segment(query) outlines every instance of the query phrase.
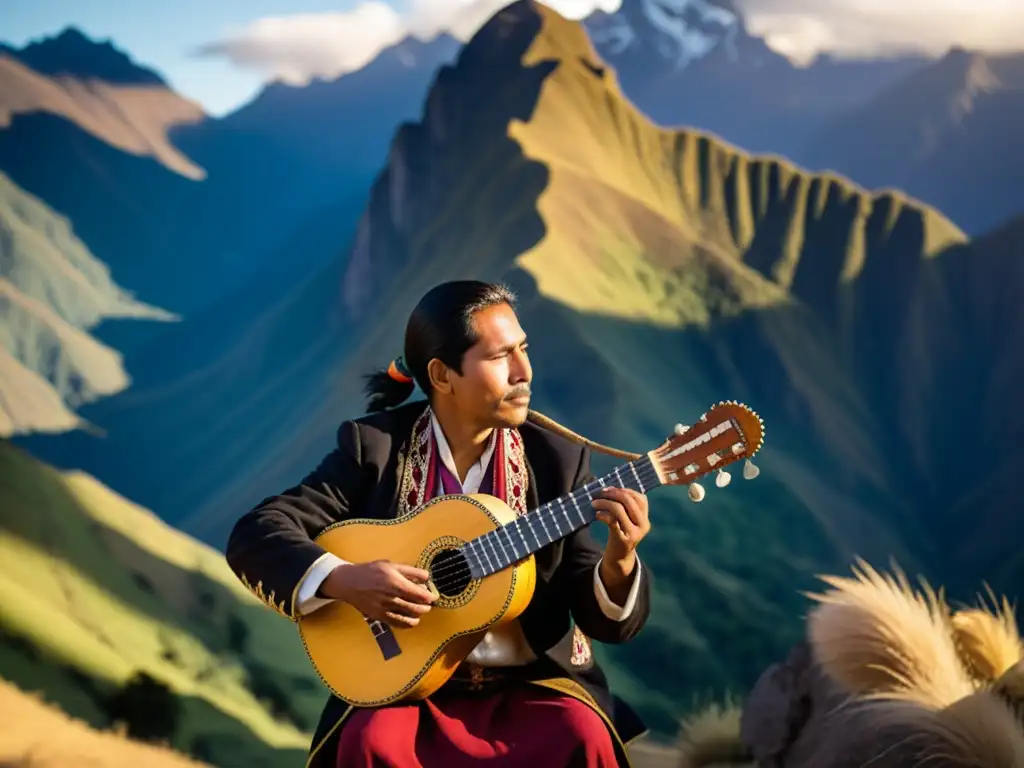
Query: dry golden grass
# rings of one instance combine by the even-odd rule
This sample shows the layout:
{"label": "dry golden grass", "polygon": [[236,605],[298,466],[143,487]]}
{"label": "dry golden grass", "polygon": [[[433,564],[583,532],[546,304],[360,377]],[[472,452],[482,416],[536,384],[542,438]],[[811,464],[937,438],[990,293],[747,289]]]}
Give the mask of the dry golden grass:
{"label": "dry golden grass", "polygon": [[742,707],[736,702],[728,701],[723,704],[712,704],[683,720],[679,745],[679,768],[738,768],[754,764],[740,738]]}
{"label": "dry golden grass", "polygon": [[977,677],[988,682],[994,682],[1024,657],[1024,650],[1016,623],[1013,608],[1004,596],[1001,604],[991,595],[993,607],[991,611],[985,606],[957,611],[952,617],[953,636],[959,647],[961,656],[971,672]]}
{"label": "dry golden grass", "polygon": [[0,730],[0,765],[4,768],[115,768],[143,766],[147,768],[198,768],[203,765],[166,748],[134,742],[115,732],[98,731],[47,704],[37,696],[29,694],[0,679],[0,711],[3,715],[3,726]]}
{"label": "dry golden grass", "polygon": [[819,661],[830,675],[847,688],[863,696],[907,700],[935,710],[945,707],[972,693],[975,688],[957,653],[957,647],[947,625],[948,612],[937,594],[926,584],[919,594],[909,584],[904,574],[883,575],[859,560],[853,578],[827,576],[821,579],[834,588],[830,592],[810,596],[820,602],[808,619],[808,635]]}
{"label": "dry golden grass", "polygon": [[8,126],[16,115],[37,112],[49,113],[65,118],[102,141],[131,154],[152,157],[171,170],[189,178],[198,180],[205,177],[205,171],[176,149],[167,138],[168,129],[176,125],[195,123],[203,119],[205,114],[199,105],[182,97],[167,88],[155,86],[116,86],[97,81],[84,82],[70,77],[51,78],[36,72],[10,57],[0,56],[0,81],[5,85],[0,97],[0,128]]}
{"label": "dry golden grass", "polygon": [[812,597],[820,602],[809,615],[808,635],[822,669],[858,698],[869,727],[895,728],[906,734],[907,743],[920,744],[921,765],[932,761],[970,768],[1024,768],[1024,729],[1014,710],[1014,692],[1021,690],[1018,681],[1022,649],[1013,612],[1005,599],[997,613],[971,608],[954,614],[925,582],[920,592],[914,590],[901,572],[885,577],[860,560],[852,578],[823,577],[833,590]]}

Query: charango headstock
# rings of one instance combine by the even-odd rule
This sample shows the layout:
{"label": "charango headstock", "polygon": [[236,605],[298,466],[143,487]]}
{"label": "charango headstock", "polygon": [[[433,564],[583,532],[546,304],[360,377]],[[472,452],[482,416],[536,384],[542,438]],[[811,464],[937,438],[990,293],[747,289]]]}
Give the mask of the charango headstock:
{"label": "charango headstock", "polygon": [[696,480],[712,472],[716,473],[715,485],[723,489],[731,480],[731,475],[724,470],[725,466],[744,458],[743,479],[754,479],[760,471],[750,459],[762,447],[764,440],[764,425],[758,414],[745,405],[729,400],[713,406],[692,426],[676,425],[675,434],[651,454],[663,483],[674,485],[689,485],[689,497],[695,502],[703,500],[706,491]]}

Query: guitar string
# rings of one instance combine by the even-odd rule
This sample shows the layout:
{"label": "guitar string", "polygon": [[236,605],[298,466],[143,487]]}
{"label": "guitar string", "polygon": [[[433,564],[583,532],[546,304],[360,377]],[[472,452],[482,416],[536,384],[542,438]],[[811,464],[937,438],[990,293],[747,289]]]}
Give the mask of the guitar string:
{"label": "guitar string", "polygon": [[[468,576],[472,581],[474,564],[469,560],[469,553],[475,557],[477,567],[486,572],[474,578],[479,578],[501,570],[526,556],[519,557],[511,533],[505,530],[515,526],[518,534],[529,549],[529,541],[519,528],[519,521],[526,520],[528,529],[541,548],[572,533],[561,533],[555,505],[561,506],[561,511],[570,525],[574,525],[568,518],[568,510],[564,503],[564,497],[560,497],[503,526],[493,529],[456,549],[463,554],[464,563],[456,559],[439,567],[431,572],[434,583],[440,590],[454,585],[442,577],[453,575],[456,584]],[[576,496],[582,492],[592,501],[590,486],[595,482],[604,487],[604,480],[615,475],[621,487],[627,485],[619,473],[625,468],[630,469],[642,493],[661,484],[654,464],[648,456],[643,456],[643,461],[637,460],[617,467],[610,473],[569,493],[568,497],[583,521],[583,513],[579,506]],[[543,545],[533,524],[535,519],[540,521],[547,540]],[[506,541],[516,558],[508,562],[508,552],[500,538],[501,531],[506,531]],[[550,521],[559,535],[552,536],[546,525],[545,516],[550,512]],[[485,543],[489,543],[498,568],[493,568]],[[592,523],[592,519],[584,522],[583,527]],[[445,586],[439,586],[443,579]],[[645,487],[644,480],[650,484]],[[500,546],[501,554],[497,553]],[[641,466],[637,469],[638,461]]]}
{"label": "guitar string", "polygon": [[[622,468],[617,469],[603,478],[598,478],[566,495],[547,503],[517,518],[510,523],[491,530],[455,549],[464,555],[468,562],[468,553],[473,554],[480,569],[492,559],[482,540],[492,538],[497,542],[496,547],[492,542],[491,551],[499,562],[503,557],[497,553],[499,546],[506,560],[509,556],[504,544],[498,537],[502,531],[515,527],[522,541],[530,548],[528,538],[518,527],[525,521],[530,532],[541,548],[572,533],[561,534],[559,527],[563,524],[556,519],[560,512],[571,525],[575,525],[568,518],[569,509],[565,504],[566,499],[572,504],[584,525],[592,523],[594,519],[585,519],[580,504],[584,495],[592,501],[591,487],[596,483],[600,488],[609,485],[605,481]],[[652,464],[648,463],[637,471],[634,465],[632,476],[645,492],[660,484],[657,473]],[[444,563],[433,572],[435,584],[439,575],[443,576],[454,569],[465,570],[466,566],[462,562]],[[532,523],[539,520],[543,529],[541,533],[548,540],[541,544],[541,538]],[[511,538],[511,533],[506,531],[506,539],[513,554],[519,554]],[[560,535],[552,538],[547,526],[547,521]],[[620,488],[628,484],[619,477]],[[475,552],[475,548],[480,548],[480,553]]]}
{"label": "guitar string", "polygon": [[[541,548],[570,535],[573,531],[562,533],[560,529],[562,523],[556,518],[560,513],[572,526],[566,501],[571,502],[584,527],[597,518],[586,518],[580,504],[584,496],[591,501],[595,498],[590,491],[609,485],[602,476],[568,494],[567,498],[559,498],[540,507],[504,526],[496,528],[457,549],[464,557],[442,565],[432,572],[433,582],[439,591],[444,591],[467,579],[472,580],[473,564],[469,555],[476,559],[476,568],[497,572],[530,554],[531,547],[525,534],[519,530],[520,521],[525,521],[530,532]],[[646,465],[638,469],[635,465],[625,465],[632,470],[633,477],[644,493],[660,484],[656,469],[649,461]],[[528,548],[524,555],[520,556],[508,528],[515,527],[521,540]],[[489,537],[494,538],[491,547],[495,560],[501,567],[493,570],[493,563],[483,541]],[[558,535],[552,536],[544,517],[550,516],[551,527]],[[502,531],[506,531],[507,548],[499,537]],[[539,534],[533,522],[539,520],[543,530]],[[509,561],[509,550],[516,556]],[[613,474],[617,475],[621,468],[617,467]],[[619,477],[619,482],[625,487],[625,482]],[[548,540],[542,543],[541,535]]]}
{"label": "guitar string", "polygon": [[[526,520],[528,528],[540,548],[570,535],[572,531],[564,533],[560,530],[561,523],[558,519],[559,512],[571,526],[575,525],[569,518],[569,508],[562,498],[550,502],[505,526],[495,529],[460,547],[464,560],[444,564],[433,573],[433,580],[439,590],[447,589],[468,577],[472,580],[474,567],[493,573],[505,568],[529,554],[531,548],[525,534],[519,530],[519,521]],[[584,495],[592,501],[591,486],[605,487],[605,478],[599,478],[568,494],[569,499],[583,523],[583,528],[597,518],[584,517],[584,512],[579,503]],[[638,472],[635,466],[631,467],[638,484],[644,492],[660,484],[656,470],[649,464]],[[506,531],[508,550],[499,537],[502,530],[515,527],[522,541],[528,548],[521,557],[510,532]],[[483,541],[492,537],[491,548],[494,558],[493,562]],[[545,521],[547,515],[557,535],[552,535]],[[539,534],[533,523],[536,519],[540,521],[543,531]],[[508,548],[515,557],[510,560]],[[470,554],[476,559],[475,565],[470,559]],[[490,573],[482,573],[477,579]],[[542,543],[541,534],[546,539]],[[624,484],[620,476],[618,481]],[[499,567],[495,568],[494,561]]]}
{"label": "guitar string", "polygon": [[[495,559],[498,563],[502,563],[502,556],[497,553],[499,545],[506,561],[509,555],[500,538],[500,532],[515,525],[517,532],[529,549],[528,539],[519,529],[519,521],[527,519],[529,532],[532,533],[540,548],[567,536],[573,531],[552,538],[544,519],[544,514],[550,510],[552,525],[560,534],[555,505],[560,503],[562,512],[570,526],[574,525],[568,518],[568,511],[565,507],[562,497],[540,507],[504,526],[500,526],[455,549],[462,554],[471,571],[473,566],[468,557],[469,553],[474,554],[477,566],[482,570],[490,570],[491,565],[485,542],[490,543]],[[650,488],[661,484],[653,461],[648,454],[632,454],[633,460],[623,465],[618,466],[610,473],[593,481],[603,486],[603,480],[614,474],[621,486],[627,485],[619,474],[625,467],[631,470],[641,492],[647,493],[640,475],[642,473],[647,481],[652,481]],[[454,570],[465,571],[467,566],[456,558],[431,572],[435,587],[438,583],[437,576],[446,575]],[[592,502],[593,497],[589,492],[589,484],[571,492],[567,495],[580,516],[584,528],[594,520],[585,520],[576,498],[577,493],[584,492]],[[506,531],[506,539],[516,558],[497,569],[492,569],[491,573],[501,570],[520,559],[510,532]],[[540,537],[532,524],[534,518],[539,520],[548,540],[545,544],[540,544]],[[466,577],[463,572],[457,575],[459,579]],[[638,473],[637,463],[641,465]],[[478,553],[473,547],[479,547]]]}

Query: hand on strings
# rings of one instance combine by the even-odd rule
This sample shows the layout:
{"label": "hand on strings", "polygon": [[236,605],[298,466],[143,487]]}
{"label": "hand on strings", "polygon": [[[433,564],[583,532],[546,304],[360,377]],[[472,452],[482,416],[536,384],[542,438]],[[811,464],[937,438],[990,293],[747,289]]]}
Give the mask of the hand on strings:
{"label": "hand on strings", "polygon": [[334,569],[324,582],[320,591],[328,597],[341,600],[351,605],[367,617],[387,623],[397,628],[415,627],[422,616],[428,613],[436,597],[422,585],[428,581],[430,575],[425,570],[385,560],[380,560],[369,563],[357,564],[352,563],[340,565]]}
{"label": "hand on strings", "polygon": [[609,535],[602,564],[602,579],[606,584],[618,582],[628,578],[634,570],[636,561],[635,549],[651,528],[648,513],[648,498],[636,490],[608,486],[602,489],[600,496],[592,501],[598,519],[609,526]]}

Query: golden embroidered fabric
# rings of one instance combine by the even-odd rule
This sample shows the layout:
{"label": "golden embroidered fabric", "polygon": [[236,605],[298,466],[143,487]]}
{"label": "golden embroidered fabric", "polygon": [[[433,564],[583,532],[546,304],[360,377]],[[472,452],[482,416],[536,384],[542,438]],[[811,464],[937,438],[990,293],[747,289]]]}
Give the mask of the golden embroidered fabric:
{"label": "golden embroidered fabric", "polygon": [[243,585],[253,593],[262,602],[270,608],[281,615],[294,621],[295,617],[285,609],[285,600],[281,600],[279,604],[276,599],[276,595],[274,590],[270,591],[269,596],[264,592],[262,580],[258,581],[255,587],[249,582],[245,574],[241,574],[241,580]]}

